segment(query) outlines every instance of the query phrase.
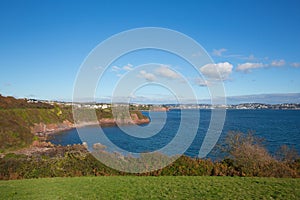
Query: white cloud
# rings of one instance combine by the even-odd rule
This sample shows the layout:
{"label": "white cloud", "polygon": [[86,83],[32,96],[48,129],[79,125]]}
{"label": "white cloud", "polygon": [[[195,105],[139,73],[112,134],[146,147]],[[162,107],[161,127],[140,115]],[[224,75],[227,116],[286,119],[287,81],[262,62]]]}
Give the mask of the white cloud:
{"label": "white cloud", "polygon": [[291,66],[296,68],[299,67],[300,67],[300,62],[295,62],[290,64]]}
{"label": "white cloud", "polygon": [[130,71],[133,70],[133,65],[132,64],[128,64],[124,66],[123,67],[122,69],[126,71]]}
{"label": "white cloud", "polygon": [[214,49],[212,53],[213,55],[221,57],[223,53],[227,51],[227,49],[223,48],[220,49],[216,50],[218,49]]}
{"label": "white cloud", "polygon": [[172,79],[179,79],[180,77],[180,75],[174,71],[172,70],[168,67],[166,65],[162,65],[162,66],[156,69],[155,72],[157,74],[164,77]]}
{"label": "white cloud", "polygon": [[121,70],[121,68],[116,66],[112,66],[112,71],[117,72]]}
{"label": "white cloud", "polygon": [[223,63],[211,64],[207,64],[200,68],[201,73],[206,77],[211,79],[218,80],[224,80],[228,79],[229,76],[232,72],[233,67],[232,64],[228,63],[229,62],[225,62]]}
{"label": "white cloud", "polygon": [[284,66],[286,63],[285,64],[285,60],[282,59],[280,60],[274,60],[271,62],[271,66],[278,67]]}
{"label": "white cloud", "polygon": [[262,59],[260,58],[258,58],[253,55],[255,54],[250,54],[249,56],[237,55],[237,57],[236,58],[247,61],[255,62],[256,60],[256,62]]}
{"label": "white cloud", "polygon": [[141,70],[138,76],[139,77],[144,78],[149,81],[153,81],[157,78],[156,77],[154,74],[146,72],[145,70]]}
{"label": "white cloud", "polygon": [[[263,68],[277,67],[281,67],[286,65],[286,63],[284,59],[279,59],[281,60],[274,60],[270,63],[268,64],[264,64],[260,62],[261,63],[253,63],[249,62],[241,64],[238,65],[236,69],[238,71],[246,72],[251,72],[252,69]],[[294,67],[300,67],[300,63],[291,63],[290,65]],[[269,58],[265,58],[266,61]]]}
{"label": "white cloud", "polygon": [[249,63],[238,64],[237,68],[235,69],[238,71],[247,72],[251,72],[252,69],[261,68],[266,66],[262,63],[251,63],[247,62]]}

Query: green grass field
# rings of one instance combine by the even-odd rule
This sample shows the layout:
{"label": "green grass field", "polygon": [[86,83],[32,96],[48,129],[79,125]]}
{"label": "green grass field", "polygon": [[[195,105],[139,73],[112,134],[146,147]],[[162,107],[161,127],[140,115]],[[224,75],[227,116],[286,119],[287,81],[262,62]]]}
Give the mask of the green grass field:
{"label": "green grass field", "polygon": [[300,199],[300,179],[253,178],[229,177],[207,177],[203,176],[189,177],[176,176],[146,177],[122,176],[114,177],[89,177],[67,178],[54,178],[36,179],[0,181],[0,199]]}

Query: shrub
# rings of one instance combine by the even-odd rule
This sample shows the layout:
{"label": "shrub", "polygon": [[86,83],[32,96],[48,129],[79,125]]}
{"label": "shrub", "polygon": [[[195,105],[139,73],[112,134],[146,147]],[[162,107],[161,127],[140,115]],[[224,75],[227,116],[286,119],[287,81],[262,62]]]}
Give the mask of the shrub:
{"label": "shrub", "polygon": [[262,144],[262,140],[253,136],[251,132],[244,134],[241,132],[229,132],[226,139],[225,146],[221,148],[227,155],[227,156],[232,162],[231,164],[233,168],[237,170],[241,176],[257,176],[280,177],[297,177],[297,171],[293,168],[289,164],[285,162],[288,158],[292,163],[291,159],[294,158],[289,151],[284,151],[285,153],[281,160],[277,160],[269,154]]}

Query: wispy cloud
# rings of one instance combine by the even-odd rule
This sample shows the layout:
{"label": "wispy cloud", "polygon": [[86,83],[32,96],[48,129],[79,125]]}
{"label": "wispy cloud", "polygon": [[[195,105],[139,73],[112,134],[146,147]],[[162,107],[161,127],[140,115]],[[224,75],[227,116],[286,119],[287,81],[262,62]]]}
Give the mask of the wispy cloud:
{"label": "wispy cloud", "polygon": [[[261,58],[257,57],[253,54],[252,53],[248,55],[238,54],[234,53],[230,53],[227,48],[223,48],[219,49],[213,49],[212,54],[213,56],[225,58],[232,59],[237,59],[242,60],[246,62],[263,62],[269,59],[270,58],[266,57]],[[274,64],[276,65],[277,63],[278,61],[276,62],[275,60]],[[282,61],[283,60],[278,60],[280,61]],[[278,64],[282,64],[280,63],[278,63]]]}
{"label": "wispy cloud", "polygon": [[113,66],[111,67],[111,71],[115,73],[117,77],[121,77],[124,73],[124,72],[133,70],[133,65],[131,64],[126,64],[128,65],[125,65],[122,67],[117,66]]}
{"label": "wispy cloud", "polygon": [[171,79],[179,79],[180,77],[180,75],[174,71],[169,68],[169,66],[165,65],[161,65],[161,67],[157,68],[155,71],[155,72],[157,75]]}
{"label": "wispy cloud", "polygon": [[251,62],[256,61],[264,60],[261,58],[259,58],[255,56],[252,54],[251,54],[247,56],[239,54],[229,54],[227,55],[222,55],[223,58],[233,58],[246,61],[253,61]]}
{"label": "wispy cloud", "polygon": [[281,59],[282,60],[273,60],[270,65],[274,67],[280,67],[285,65],[286,64],[285,60]]}
{"label": "wispy cloud", "polygon": [[300,62],[293,62],[295,63],[291,63],[290,66],[297,68],[300,67]]}
{"label": "wispy cloud", "polygon": [[122,69],[126,71],[130,71],[133,70],[133,65],[132,64],[128,64],[122,67]]}
{"label": "wispy cloud", "polygon": [[238,71],[244,72],[247,73],[252,71],[252,69],[261,68],[266,66],[262,63],[254,63],[246,62],[248,63],[238,64],[238,65],[236,69]]}
{"label": "wispy cloud", "polygon": [[118,72],[122,69],[120,67],[116,66],[112,66],[112,69],[111,70],[115,72]]}
{"label": "wispy cloud", "polygon": [[148,81],[152,81],[156,80],[156,76],[155,75],[144,70],[141,70],[139,73],[138,77],[143,78],[144,78]]}
{"label": "wispy cloud", "polygon": [[258,58],[257,58],[252,54],[251,54],[247,57],[246,58],[246,59],[251,61],[258,60]]}
{"label": "wispy cloud", "polygon": [[214,80],[225,80],[229,78],[229,76],[232,72],[233,66],[228,62],[222,62],[224,63],[211,64],[207,64],[200,68],[201,73],[207,78]]}
{"label": "wispy cloud", "polygon": [[[265,64],[261,62],[249,62],[241,64],[238,64],[236,71],[244,72],[247,73],[252,72],[252,69],[265,68],[277,67],[281,67],[286,66],[286,61],[283,59],[279,59],[281,60],[274,60],[270,63]],[[300,63],[291,63],[290,66],[296,67],[300,67]]]}
{"label": "wispy cloud", "polygon": [[213,49],[212,55],[213,54],[215,56],[221,57],[223,53],[227,51],[227,49],[223,48],[219,49]]}
{"label": "wispy cloud", "polygon": [[248,56],[247,56],[240,54],[224,54],[224,53],[229,51],[225,48],[220,48],[222,49],[213,49],[212,55],[219,57],[226,58],[233,58],[242,60],[251,61],[258,61],[262,59],[256,57],[252,54],[251,54]]}

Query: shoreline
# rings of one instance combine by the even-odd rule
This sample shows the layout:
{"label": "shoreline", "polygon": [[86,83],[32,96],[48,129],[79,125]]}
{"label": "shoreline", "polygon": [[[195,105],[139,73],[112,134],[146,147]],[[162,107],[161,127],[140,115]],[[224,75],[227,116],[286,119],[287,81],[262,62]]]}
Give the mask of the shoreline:
{"label": "shoreline", "polygon": [[[0,153],[0,158],[3,158],[6,154],[11,153],[28,155],[32,155],[36,153],[45,152],[54,148],[56,148],[56,145],[52,144],[51,142],[47,141],[51,136],[58,134],[65,131],[70,130],[77,128],[81,128],[91,126],[100,126],[104,127],[115,126],[118,124],[114,119],[110,119],[106,118],[106,119],[99,120],[98,122],[89,122],[79,123],[78,125],[68,122],[61,123],[60,125],[65,125],[62,127],[47,129],[45,129],[46,124],[37,124],[35,125],[42,126],[45,130],[46,131],[36,133],[32,133],[39,137],[39,140],[34,140],[29,146],[19,149],[6,152]],[[131,120],[130,123],[123,123],[124,125],[145,124],[150,122],[149,118],[145,119],[141,119]],[[51,124],[52,126],[55,124]],[[82,145],[84,144],[80,144],[78,145]],[[122,122],[119,123],[122,124]]]}
{"label": "shoreline", "polygon": [[108,118],[104,118],[96,122],[84,122],[76,124],[68,122],[63,122],[63,127],[59,127],[55,128],[47,129],[47,125],[45,124],[38,124],[38,126],[44,126],[43,129],[45,130],[41,131],[37,131],[33,133],[41,138],[39,139],[41,139],[45,141],[49,136],[61,133],[62,132],[74,129],[86,127],[91,126],[96,126],[104,127],[117,126],[118,124],[127,125],[133,125],[146,124],[150,123],[150,119],[149,118],[143,119],[138,119],[127,121],[123,121],[117,122],[113,119]]}

